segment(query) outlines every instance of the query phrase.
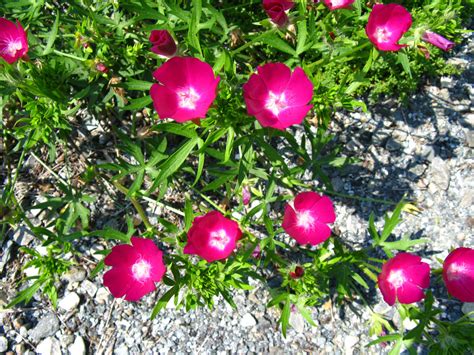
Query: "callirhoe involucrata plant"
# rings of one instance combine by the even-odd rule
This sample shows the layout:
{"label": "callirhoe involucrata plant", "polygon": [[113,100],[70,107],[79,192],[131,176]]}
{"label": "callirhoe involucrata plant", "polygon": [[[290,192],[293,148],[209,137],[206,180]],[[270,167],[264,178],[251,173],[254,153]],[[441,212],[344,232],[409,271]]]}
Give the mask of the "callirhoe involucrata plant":
{"label": "callirhoe involucrata plant", "polygon": [[[232,297],[235,290],[251,290],[250,278],[266,285],[270,274],[279,281],[267,287],[272,298],[267,306],[281,309],[281,329],[286,336],[291,311],[298,311],[312,325],[312,308],[321,306],[329,299],[338,304],[363,302],[371,314],[370,334],[380,336],[370,344],[393,342],[393,352],[423,344],[438,354],[473,348],[474,323],[466,316],[454,322],[441,321],[430,286],[430,266],[410,249],[427,240],[393,237],[402,212],[415,207],[404,199],[386,216],[382,232],[376,229],[373,214],[369,221],[370,246],[357,248],[332,231],[332,224],[337,220],[329,171],[354,162],[342,156],[328,129],[335,110],[366,110],[362,97],[374,98],[399,91],[402,99],[417,87],[421,76],[453,72],[443,59],[442,51],[451,51],[461,32],[462,1],[417,1],[404,4],[354,0],[233,2],[200,0],[186,1],[133,0],[124,2],[79,0],[67,2],[5,2],[0,7],[4,17],[0,19],[0,100],[6,173],[1,202],[2,236],[8,228],[24,222],[47,250],[46,255],[24,248],[31,258],[27,266],[35,265],[42,273],[23,280],[27,286],[9,305],[28,302],[36,291],[43,291],[56,305],[58,278],[81,256],[76,246],[93,238],[112,240],[93,273],[104,271],[103,282],[113,296],[134,302],[159,289],[153,318],[170,302],[188,310],[203,305],[211,307],[219,296],[236,308]],[[474,302],[474,249],[457,248],[447,257],[441,269],[432,271],[436,282],[444,282],[450,295],[464,302]],[[55,184],[45,188],[43,201],[29,206],[15,192],[18,175],[28,156],[49,171]],[[418,325],[408,332],[374,311],[366,296],[377,285],[386,304],[396,307],[402,319],[411,318]],[[99,207],[92,208],[104,195],[116,202],[119,227],[106,226]],[[68,167],[60,173],[50,166],[60,156]],[[152,220],[145,206],[159,207],[162,213]],[[42,220],[32,220],[30,210],[41,211]],[[89,140],[98,145],[97,151],[87,151]],[[80,163],[73,174],[71,165],[78,155]],[[123,201],[129,201],[135,212],[131,216]]]}

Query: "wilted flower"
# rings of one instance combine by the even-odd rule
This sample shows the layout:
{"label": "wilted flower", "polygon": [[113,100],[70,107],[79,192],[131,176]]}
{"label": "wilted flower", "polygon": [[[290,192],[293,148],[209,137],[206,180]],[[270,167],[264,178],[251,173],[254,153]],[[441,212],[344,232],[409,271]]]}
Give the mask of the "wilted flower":
{"label": "wilted flower", "polygon": [[348,8],[353,4],[355,0],[323,0],[326,6],[332,11],[337,9]]}
{"label": "wilted flower", "polygon": [[303,267],[299,266],[296,266],[293,272],[292,270],[289,274],[292,279],[297,279],[301,278],[304,274],[304,270]]}
{"label": "wilted flower", "polygon": [[426,263],[421,261],[421,257],[408,253],[403,252],[398,254],[393,258],[388,260],[382,267],[382,271],[378,276],[378,285],[384,299],[389,305],[393,305],[397,301],[403,304],[408,304],[420,301],[425,297],[423,289],[429,287],[430,277],[430,266]]}
{"label": "wilted flower", "polygon": [[183,122],[199,118],[204,118],[209,108],[216,96],[216,89],[220,79],[215,77],[212,67],[208,64],[196,58],[190,57],[175,57],[162,64],[153,74],[154,78],[160,83],[152,85],[150,92],[156,110],[161,119],[171,118],[178,122]]}
{"label": "wilted flower", "polygon": [[261,254],[261,249],[259,244],[257,244],[251,255],[252,255],[252,257],[257,259],[260,258],[262,253]]}
{"label": "wilted flower", "polygon": [[257,68],[257,74],[252,74],[248,82],[243,85],[243,92],[248,114],[255,116],[262,126],[283,130],[292,125],[301,123],[308,112],[313,106],[308,104],[312,97],[313,89],[313,85],[301,68],[297,67],[292,73],[290,68],[282,63],[269,63]]}
{"label": "wilted flower", "polygon": [[248,205],[250,201],[251,197],[251,195],[250,190],[248,186],[243,186],[242,189],[242,202],[244,205]]}
{"label": "wilted flower", "polygon": [[288,21],[288,17],[286,13],[289,9],[291,9],[294,5],[293,1],[281,0],[263,0],[263,7],[267,14],[276,25],[280,26],[284,26]]}
{"label": "wilted flower", "polygon": [[163,262],[162,253],[154,243],[149,239],[144,238],[132,237],[131,240],[132,245],[124,244],[113,247],[111,252],[104,260],[106,265],[112,266],[112,269],[105,273],[103,279],[104,284],[110,291],[114,297],[119,298],[124,296],[127,301],[136,301],[156,289],[155,282],[159,282],[167,270]]}
{"label": "wilted flower", "polygon": [[448,51],[454,47],[455,43],[451,41],[436,33],[430,31],[426,31],[421,38],[425,41],[445,51]]}
{"label": "wilted flower", "polygon": [[404,34],[411,27],[412,21],[410,13],[402,6],[397,4],[392,3],[390,4],[378,4],[374,5],[365,30],[368,37],[373,44],[381,51],[397,51],[407,45],[400,45],[398,42]]}
{"label": "wilted flower", "polygon": [[219,211],[212,211],[203,216],[195,218],[191,227],[188,232],[188,239],[187,244],[184,249],[184,254],[195,254],[210,262],[227,258],[232,253],[236,246],[236,241],[241,237],[242,233],[236,221],[225,218]]}
{"label": "wilted flower", "polygon": [[107,66],[103,63],[100,62],[96,64],[96,68],[99,72],[106,73],[107,73],[109,69],[108,70]]}
{"label": "wilted flower", "polygon": [[14,63],[16,61],[21,57],[25,56],[28,51],[28,47],[27,36],[25,31],[19,22],[17,20],[16,24],[4,18],[0,18],[0,55],[4,60],[10,64]]}
{"label": "wilted flower", "polygon": [[449,293],[463,302],[474,302],[474,249],[462,247],[460,247],[451,252],[444,261],[443,268],[443,278]]}
{"label": "wilted flower", "polygon": [[307,244],[316,245],[323,242],[331,236],[331,230],[328,224],[334,222],[336,218],[332,202],[329,197],[320,195],[314,192],[304,192],[298,194],[293,202],[286,205],[282,226],[284,230],[300,244]]}
{"label": "wilted flower", "polygon": [[159,55],[166,57],[171,57],[175,55],[177,50],[176,44],[173,38],[167,30],[152,30],[150,35],[149,40],[152,44],[151,51]]}

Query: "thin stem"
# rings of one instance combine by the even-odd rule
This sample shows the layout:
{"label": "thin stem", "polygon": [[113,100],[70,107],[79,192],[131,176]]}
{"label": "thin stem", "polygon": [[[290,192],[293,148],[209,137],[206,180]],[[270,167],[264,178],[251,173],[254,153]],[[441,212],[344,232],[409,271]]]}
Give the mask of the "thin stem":
{"label": "thin stem", "polygon": [[[135,197],[131,196],[129,198],[139,215],[146,227],[148,231],[154,231],[154,229],[147,217],[145,212],[140,204]],[[113,184],[119,191],[126,195],[127,195],[129,191],[127,188],[116,181],[114,181]]]}

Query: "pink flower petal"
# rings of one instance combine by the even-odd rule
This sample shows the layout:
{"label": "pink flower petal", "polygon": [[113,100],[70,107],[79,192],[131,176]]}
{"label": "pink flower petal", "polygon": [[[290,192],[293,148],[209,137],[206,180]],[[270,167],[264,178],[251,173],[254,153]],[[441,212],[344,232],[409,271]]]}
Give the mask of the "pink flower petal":
{"label": "pink flower petal", "polygon": [[122,267],[114,267],[105,273],[103,277],[103,282],[105,287],[107,287],[115,298],[120,298],[124,296],[128,291],[133,283],[134,283],[133,278],[128,267],[120,266]]}
{"label": "pink flower petal", "polygon": [[154,291],[156,288],[155,284],[153,281],[149,280],[142,283],[137,282],[131,286],[127,292],[126,293],[125,300],[134,302],[137,301],[147,294]]}
{"label": "pink flower petal", "polygon": [[281,124],[280,124],[277,117],[267,110],[264,110],[259,113],[255,115],[255,116],[259,122],[262,126],[263,127],[269,127],[276,128],[281,130],[283,128],[279,128]]}
{"label": "pink flower petal", "polygon": [[249,98],[244,97],[247,108],[247,111],[249,115],[256,115],[263,111],[264,109],[265,104],[264,101],[256,100]]}
{"label": "pink flower petal", "polygon": [[158,114],[161,119],[173,117],[178,109],[178,105],[176,95],[173,91],[169,90],[167,87],[157,84],[153,84],[150,90],[150,94],[153,100],[154,107]]}
{"label": "pink flower petal", "polygon": [[398,301],[403,304],[409,304],[417,302],[422,300],[425,296],[422,288],[417,285],[413,284],[409,282],[405,282],[401,287],[396,289],[397,297]]}
{"label": "pink flower petal", "polygon": [[313,105],[306,105],[304,106],[299,106],[289,107],[282,111],[278,116],[278,120],[279,124],[273,127],[278,129],[283,130],[295,124],[300,124],[306,116],[311,109]]}
{"label": "pink flower petal", "polygon": [[384,301],[391,306],[395,304],[396,300],[396,292],[394,287],[388,282],[384,279],[382,279],[379,277],[378,281],[378,285],[383,297]]}
{"label": "pink flower petal", "polygon": [[323,223],[334,223],[336,218],[336,217],[333,204],[330,198],[326,196],[323,196],[312,208],[312,209],[318,217],[318,221],[322,222]]}
{"label": "pink flower petal", "polygon": [[314,85],[312,83],[308,78],[305,73],[300,67],[296,67],[286,88],[284,91],[289,106],[302,106],[307,104],[312,98]]}
{"label": "pink flower petal", "polygon": [[430,266],[426,263],[420,261],[420,263],[406,267],[406,273],[410,282],[416,285],[421,288],[428,288],[430,283]]}
{"label": "pink flower petal", "polygon": [[302,192],[297,195],[294,201],[294,205],[296,210],[311,210],[316,203],[322,198],[322,196],[315,192],[311,191],[306,191],[308,192]]}
{"label": "pink flower petal", "polygon": [[256,74],[252,74],[247,83],[244,84],[243,87],[244,98],[250,98],[256,100],[262,101],[263,102],[267,99],[268,95],[268,90],[261,76]]}
{"label": "pink flower petal", "polygon": [[268,63],[268,64],[258,67],[257,71],[261,78],[264,82],[268,90],[276,94],[282,93],[286,88],[290,80],[291,76],[291,71],[289,67],[282,63]]}
{"label": "pink flower petal", "polygon": [[126,244],[121,244],[123,245],[118,245],[113,247],[111,253],[105,257],[104,262],[106,265],[111,266],[120,267],[129,265],[134,263],[139,257],[134,248],[130,245]]}

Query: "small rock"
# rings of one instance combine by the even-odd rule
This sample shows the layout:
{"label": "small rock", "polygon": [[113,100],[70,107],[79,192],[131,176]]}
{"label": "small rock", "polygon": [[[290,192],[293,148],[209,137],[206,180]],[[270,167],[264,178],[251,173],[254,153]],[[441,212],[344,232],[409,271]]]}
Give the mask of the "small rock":
{"label": "small rock", "polygon": [[[470,302],[465,302],[462,307],[462,311],[464,314],[468,314],[469,313],[474,312],[474,303]],[[474,320],[474,313],[471,313],[469,317]]]}
{"label": "small rock", "polygon": [[433,191],[437,191],[436,187],[442,190],[447,190],[449,186],[450,180],[450,170],[448,164],[442,159],[436,156],[431,163],[431,179],[430,188],[433,184],[437,186],[433,188]]}
{"label": "small rock", "polygon": [[106,303],[108,299],[110,294],[108,290],[104,287],[100,287],[97,291],[95,297],[96,302],[100,304]]}
{"label": "small rock", "polygon": [[41,319],[35,327],[28,332],[29,336],[36,342],[44,338],[52,335],[56,333],[59,329],[59,321],[57,317],[53,313],[49,313]]}
{"label": "small rock", "polygon": [[348,355],[352,355],[355,345],[359,342],[359,338],[351,335],[346,335],[344,341],[344,346],[345,354]]}
{"label": "small rock", "polygon": [[305,327],[305,321],[303,317],[299,311],[295,311],[290,313],[289,324],[294,328],[297,333],[302,334],[303,334]]}
{"label": "small rock", "polygon": [[389,138],[385,146],[387,150],[392,151],[396,151],[401,149],[402,147],[403,146],[392,138]]}
{"label": "small rock", "polygon": [[240,325],[243,327],[252,327],[256,325],[257,323],[256,319],[249,313],[245,313],[240,322]]}
{"label": "small rock", "polygon": [[18,355],[23,355],[25,352],[25,345],[21,343],[15,345],[15,353]]}
{"label": "small rock", "polygon": [[455,84],[453,79],[452,77],[448,77],[444,76],[440,78],[440,83],[442,88],[453,88]]}
{"label": "small rock", "polygon": [[80,298],[79,297],[75,292],[73,292],[66,294],[58,303],[59,308],[60,308],[66,311],[71,311],[75,309],[78,306],[80,302]]}
{"label": "small rock", "polygon": [[84,355],[86,354],[86,350],[85,343],[82,337],[81,336],[77,336],[74,341],[74,343],[70,346],[69,346],[68,350],[71,355]]}
{"label": "small rock", "polygon": [[466,143],[468,147],[473,148],[474,148],[474,131],[472,130],[466,130],[465,134],[466,138]]}
{"label": "small rock", "polygon": [[70,270],[65,274],[64,273],[63,279],[71,283],[75,282],[79,282],[83,281],[86,277],[86,271],[82,268],[73,268]]}
{"label": "small rock", "polygon": [[6,352],[8,349],[8,341],[5,337],[1,336],[0,339],[0,352]]}
{"label": "small rock", "polygon": [[83,281],[81,285],[81,289],[87,293],[90,297],[94,297],[97,292],[98,288],[94,283],[86,279],[86,280]]}
{"label": "small rock", "polygon": [[36,353],[43,355],[62,355],[59,342],[56,338],[50,337],[48,337],[40,342],[36,348]]}
{"label": "small rock", "polygon": [[[129,355],[129,351],[127,346],[124,344],[123,344],[119,347],[114,349],[113,354],[116,355]],[[164,352],[167,353],[167,352],[168,351]]]}
{"label": "small rock", "polygon": [[31,230],[26,227],[28,226],[23,225],[19,225],[12,233],[10,237],[14,242],[21,246],[25,246],[29,245],[31,241],[35,239],[34,235],[31,231]]}

